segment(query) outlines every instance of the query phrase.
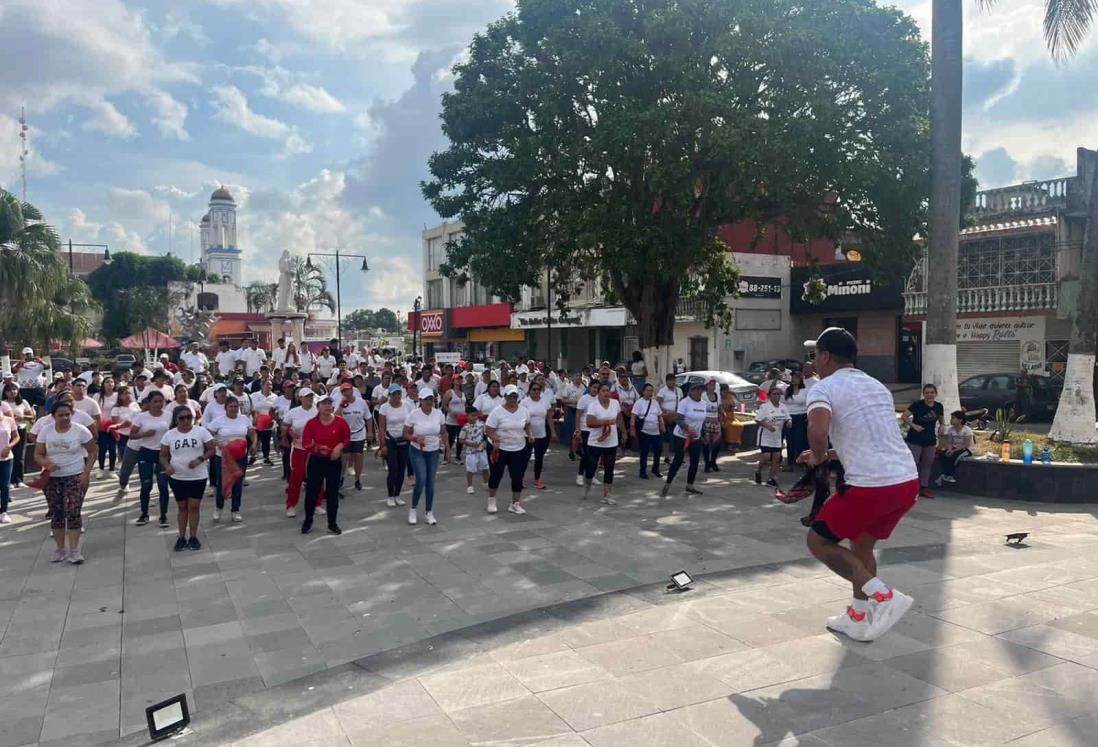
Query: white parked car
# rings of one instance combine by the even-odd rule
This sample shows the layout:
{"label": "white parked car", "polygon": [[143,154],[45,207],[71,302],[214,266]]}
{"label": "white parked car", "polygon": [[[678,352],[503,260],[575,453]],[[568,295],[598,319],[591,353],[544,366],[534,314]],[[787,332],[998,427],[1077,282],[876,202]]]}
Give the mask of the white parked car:
{"label": "white parked car", "polygon": [[733,373],[729,372],[708,370],[709,371],[692,371],[676,375],[676,385],[682,390],[684,395],[688,394],[691,387],[696,383],[704,383],[710,379],[715,379],[719,389],[721,385],[727,385],[741,403],[751,412],[759,406],[759,386]]}

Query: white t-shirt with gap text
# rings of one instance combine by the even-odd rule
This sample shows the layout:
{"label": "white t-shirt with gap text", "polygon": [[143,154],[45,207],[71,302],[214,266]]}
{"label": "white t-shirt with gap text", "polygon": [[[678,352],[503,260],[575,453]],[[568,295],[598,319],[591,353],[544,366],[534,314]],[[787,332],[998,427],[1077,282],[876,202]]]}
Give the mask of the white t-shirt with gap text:
{"label": "white t-shirt with gap text", "polygon": [[822,408],[831,411],[829,438],[843,466],[847,484],[857,487],[883,487],[901,484],[919,478],[912,454],[903,439],[895,413],[894,399],[890,390],[877,380],[860,370],[852,368],[843,368],[821,380],[809,392],[807,412]]}
{"label": "white t-shirt with gap text", "polygon": [[177,480],[197,480],[206,479],[208,475],[207,463],[202,462],[192,469],[189,465],[192,461],[203,456],[209,443],[214,438],[207,429],[201,426],[193,426],[187,433],[183,433],[178,429],[169,429],[161,440],[161,446],[167,446],[169,450],[170,463],[174,470],[172,477]]}

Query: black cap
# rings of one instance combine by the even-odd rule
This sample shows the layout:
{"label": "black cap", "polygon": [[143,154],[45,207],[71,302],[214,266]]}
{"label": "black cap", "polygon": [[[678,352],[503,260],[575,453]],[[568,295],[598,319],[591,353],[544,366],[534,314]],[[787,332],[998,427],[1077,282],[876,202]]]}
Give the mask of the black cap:
{"label": "black cap", "polygon": [[817,339],[816,344],[817,352],[826,352],[838,358],[851,362],[856,361],[858,350],[856,338],[848,331],[839,327],[829,327],[823,331]]}

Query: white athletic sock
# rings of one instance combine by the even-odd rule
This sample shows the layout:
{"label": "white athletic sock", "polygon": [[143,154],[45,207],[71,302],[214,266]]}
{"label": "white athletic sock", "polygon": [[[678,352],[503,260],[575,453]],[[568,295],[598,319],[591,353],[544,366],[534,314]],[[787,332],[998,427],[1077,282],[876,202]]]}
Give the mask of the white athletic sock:
{"label": "white athletic sock", "polygon": [[868,600],[864,600],[855,598],[851,606],[855,613],[862,614],[866,612],[868,608]]}
{"label": "white athletic sock", "polygon": [[862,590],[866,595],[872,597],[875,593],[886,594],[890,591],[888,586],[877,577],[874,577],[863,585]]}

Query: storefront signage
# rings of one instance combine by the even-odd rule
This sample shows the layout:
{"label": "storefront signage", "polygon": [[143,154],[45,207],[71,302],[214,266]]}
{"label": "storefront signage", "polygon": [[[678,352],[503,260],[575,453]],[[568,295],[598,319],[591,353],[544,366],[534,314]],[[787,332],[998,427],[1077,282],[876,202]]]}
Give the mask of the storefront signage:
{"label": "storefront signage", "polygon": [[740,276],[738,288],[739,297],[744,298],[767,299],[781,299],[781,277]]}
{"label": "storefront signage", "polygon": [[435,361],[438,365],[453,364],[458,364],[461,360],[461,354],[458,352],[436,352],[434,355]]}
{"label": "storefront signage", "polygon": [[[605,307],[603,308],[587,308],[562,312],[554,309],[551,315],[551,327],[624,327],[627,323],[627,314],[624,307]],[[543,310],[529,312],[518,312],[511,314],[511,329],[542,329],[548,326],[547,312]]]}
{"label": "storefront signage", "polygon": [[529,315],[525,313],[514,314],[513,319],[517,320],[519,328],[546,328],[551,318],[552,327],[571,327],[580,326],[585,322],[582,314],[566,311],[564,312],[556,312],[551,315],[542,312]]}
{"label": "storefront signage", "polygon": [[446,309],[441,310],[425,311],[419,313],[418,318],[419,333],[425,338],[441,338],[445,337],[446,329]]}
{"label": "storefront signage", "polygon": [[1022,317],[964,318],[956,320],[957,342],[986,342],[1032,340],[1045,340],[1045,318],[1041,316]]}
{"label": "storefront signage", "polygon": [[818,272],[824,286],[823,298],[817,304],[805,299],[805,291],[814,276],[813,269],[806,267],[792,268],[791,275],[790,309],[792,313],[804,314],[899,309],[903,309],[902,285],[899,280],[887,281],[874,277],[870,269],[859,263],[844,263],[819,266]]}

